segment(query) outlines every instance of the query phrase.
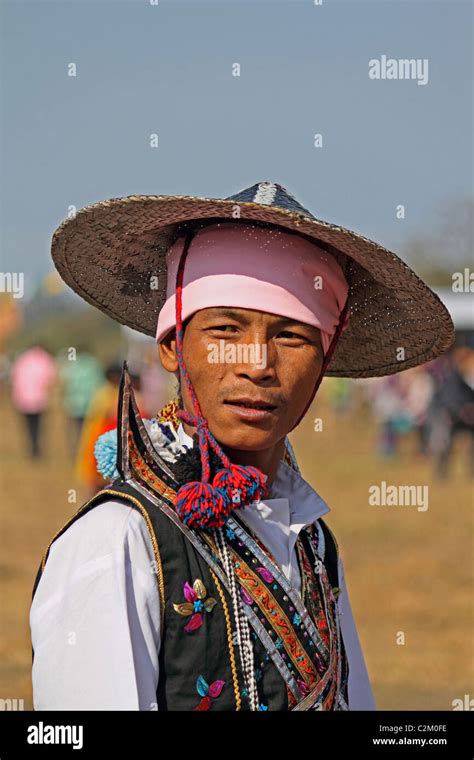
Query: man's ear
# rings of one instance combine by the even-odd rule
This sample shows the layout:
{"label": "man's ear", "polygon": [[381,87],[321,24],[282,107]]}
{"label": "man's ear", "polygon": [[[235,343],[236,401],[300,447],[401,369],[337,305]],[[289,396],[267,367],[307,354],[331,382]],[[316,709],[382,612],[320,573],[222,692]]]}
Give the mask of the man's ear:
{"label": "man's ear", "polygon": [[159,344],[159,353],[160,361],[164,369],[172,373],[176,373],[179,368],[179,364],[176,351],[176,346],[175,329],[172,329]]}

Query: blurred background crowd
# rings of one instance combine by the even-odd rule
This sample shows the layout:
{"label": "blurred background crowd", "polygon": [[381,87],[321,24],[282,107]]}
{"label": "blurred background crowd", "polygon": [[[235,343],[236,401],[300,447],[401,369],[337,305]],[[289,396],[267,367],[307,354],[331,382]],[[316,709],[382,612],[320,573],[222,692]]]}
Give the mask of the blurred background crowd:
{"label": "blurred background crowd", "polygon": [[[118,360],[104,363],[84,345],[73,350],[67,349],[67,358],[63,349],[54,355],[45,344],[37,343],[22,351],[11,360],[3,361],[3,381],[8,387],[10,401],[17,414],[18,422],[22,429],[24,452],[29,458],[41,460],[47,448],[56,444],[46,433],[48,411],[54,403],[58,403],[67,431],[67,444],[77,482],[87,492],[94,493],[105,483],[97,471],[94,453],[94,447],[98,437],[117,426],[118,394],[123,364]],[[135,361],[129,369],[141,415],[145,418],[154,417],[162,404],[166,403],[166,393],[171,392],[169,379],[158,363],[157,350],[148,348],[142,352],[139,362]]]}
{"label": "blurred background crowd", "polygon": [[[24,346],[8,348],[20,327],[10,316],[10,331],[4,319],[4,341],[0,348],[0,380],[5,403],[12,404],[21,433],[24,457],[40,460],[46,451],[58,444],[47,433],[49,411],[54,403],[58,405],[67,430],[66,443],[78,483],[87,492],[93,492],[101,486],[103,478],[97,473],[93,451],[97,436],[116,427],[118,391],[124,357],[128,361],[142,417],[152,417],[173,395],[172,379],[160,366],[156,344],[125,328],[117,327],[113,341],[104,333],[104,345],[96,340],[103,332],[99,328],[94,340],[88,339],[83,330],[75,345],[58,345],[61,336],[54,333],[46,340],[29,339]],[[462,453],[456,444],[459,437],[467,439],[462,454],[465,460],[463,466],[470,477],[474,478],[474,308],[469,296],[460,312],[458,294],[455,300],[456,342],[450,351],[439,359],[402,373],[380,378],[353,381],[345,378],[326,378],[323,387],[329,405],[339,417],[370,416],[375,426],[374,453],[382,458],[396,458],[403,442],[409,438],[413,456],[428,458],[436,478],[450,478],[454,458]],[[443,291],[443,298],[450,307],[450,293]],[[11,298],[9,308],[15,308]],[[100,325],[100,316],[94,316]]]}

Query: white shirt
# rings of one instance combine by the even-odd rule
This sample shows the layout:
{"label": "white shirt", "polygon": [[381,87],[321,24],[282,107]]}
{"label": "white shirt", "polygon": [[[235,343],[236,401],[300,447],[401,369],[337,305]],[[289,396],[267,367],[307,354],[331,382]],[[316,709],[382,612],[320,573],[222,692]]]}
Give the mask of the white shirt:
{"label": "white shirt", "polygon": [[[32,673],[34,710],[157,710],[156,695],[159,674],[160,628],[160,601],[154,571],[154,555],[148,528],[141,514],[130,506],[112,499],[96,506],[77,520],[53,543],[30,609],[30,624],[34,658]],[[270,551],[286,576],[299,594],[301,582],[295,547],[299,532],[329,511],[329,507],[306,481],[286,463],[281,461],[271,491],[273,497],[241,509],[238,513]],[[342,561],[339,557],[339,583],[341,591],[337,601],[343,638],[349,663],[349,706],[351,710],[376,710],[375,704],[348,596]],[[180,425],[178,432],[182,445],[192,445],[192,440]]]}

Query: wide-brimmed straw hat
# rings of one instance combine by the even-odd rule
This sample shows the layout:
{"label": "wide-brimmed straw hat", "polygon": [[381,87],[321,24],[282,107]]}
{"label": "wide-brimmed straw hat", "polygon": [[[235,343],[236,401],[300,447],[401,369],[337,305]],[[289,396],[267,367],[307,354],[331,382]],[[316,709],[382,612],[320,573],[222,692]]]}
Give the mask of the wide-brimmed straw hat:
{"label": "wide-brimmed straw hat", "polygon": [[348,229],[317,219],[280,184],[261,182],[225,199],[188,196],[131,196],[106,200],[85,207],[58,227],[52,238],[52,257],[61,277],[81,297],[120,323],[153,337],[156,333],[158,314],[166,299],[166,253],[186,226],[221,221],[244,220],[269,223],[304,235],[335,257],[345,272],[350,272],[349,325],[340,337],[327,371],[326,375],[357,378],[389,375],[424,363],[441,355],[454,341],[454,328],[450,315],[436,294],[398,256],[376,243]]}

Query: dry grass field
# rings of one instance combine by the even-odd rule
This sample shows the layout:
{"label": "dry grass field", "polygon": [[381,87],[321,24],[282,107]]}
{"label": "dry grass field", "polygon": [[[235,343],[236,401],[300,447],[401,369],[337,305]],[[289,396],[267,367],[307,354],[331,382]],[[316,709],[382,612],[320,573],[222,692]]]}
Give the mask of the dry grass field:
{"label": "dry grass field", "polygon": [[[414,439],[407,437],[396,460],[380,460],[375,453],[375,427],[365,412],[340,417],[330,410],[323,397],[291,438],[305,477],[332,508],[326,520],[337,536],[345,565],[346,578],[378,709],[452,710],[452,700],[473,693],[473,484],[467,477],[465,442],[459,440],[451,479],[442,483],[433,478],[431,464],[415,454]],[[75,487],[67,445],[68,429],[56,399],[51,408],[45,428],[46,453],[43,461],[31,463],[24,455],[22,428],[4,393],[0,406],[3,423],[0,440],[1,524],[0,580],[1,584],[0,697],[24,699],[25,709],[31,709],[31,647],[28,616],[33,583],[43,552],[53,535],[86,498],[79,491],[76,505],[68,502],[68,490]],[[383,481],[393,485],[429,485],[429,508],[418,512],[415,506],[394,507],[368,506],[368,488]],[[324,418],[324,432],[314,432],[312,419],[317,415]],[[397,633],[404,632],[405,645],[397,644]]]}

